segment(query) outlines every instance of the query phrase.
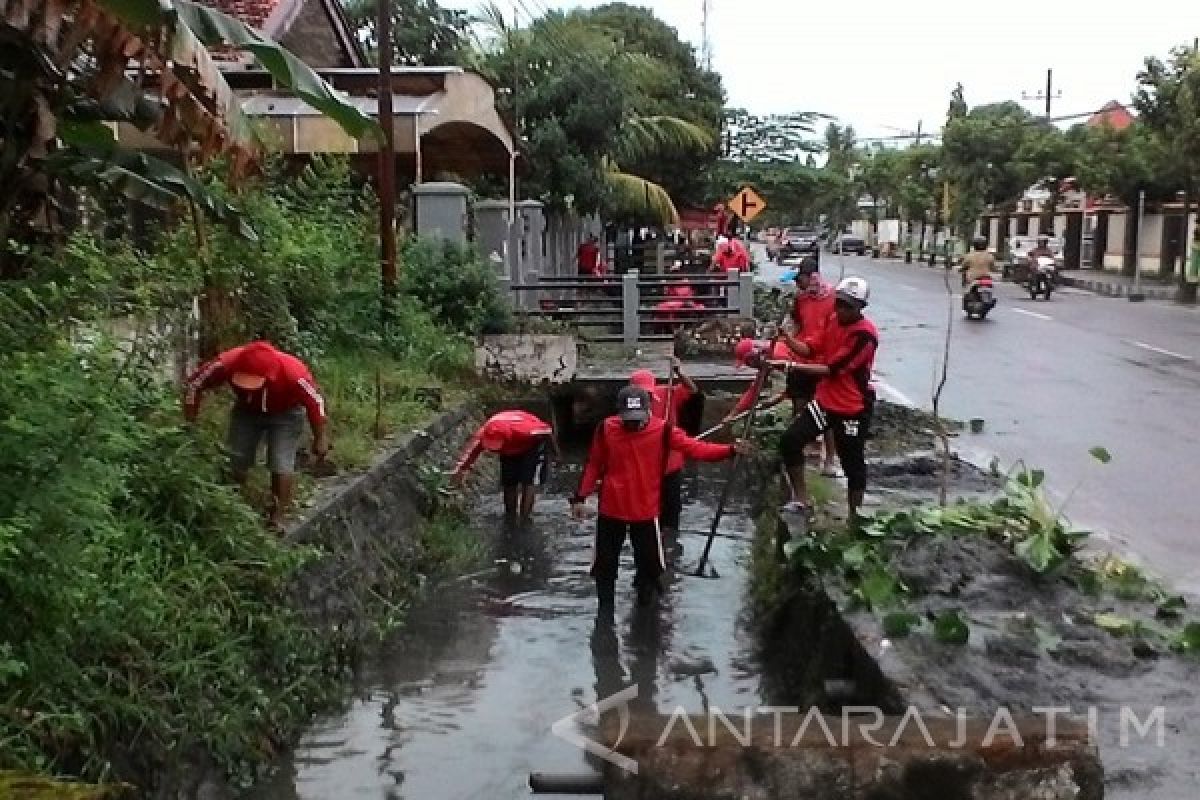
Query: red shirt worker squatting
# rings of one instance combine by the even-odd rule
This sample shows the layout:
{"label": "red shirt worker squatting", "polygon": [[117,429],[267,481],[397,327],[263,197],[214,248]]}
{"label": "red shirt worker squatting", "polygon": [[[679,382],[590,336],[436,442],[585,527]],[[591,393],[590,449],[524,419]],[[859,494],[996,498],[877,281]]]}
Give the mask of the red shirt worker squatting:
{"label": "red shirt worker squatting", "polygon": [[[678,358],[673,358],[671,367],[679,382],[671,387],[657,385],[655,375],[648,370],[637,370],[631,376],[630,385],[646,390],[651,395],[651,409],[653,417],[664,421],[671,426],[678,426],[681,412],[686,405],[699,394],[699,388],[691,378],[685,374]],[[678,532],[682,507],[682,473],[686,460],[682,452],[668,448],[662,482],[660,510],[658,516],[660,532],[664,539],[672,539]]]}
{"label": "red shirt worker squatting", "polygon": [[870,383],[879,335],[872,322],[862,315],[869,299],[869,286],[863,278],[851,276],[841,281],[836,289],[835,324],[828,328],[819,342],[802,342],[785,332],[782,338],[800,356],[817,355],[817,363],[786,363],[786,368],[804,372],[819,378],[814,400],[794,420],[780,440],[780,450],[793,487],[790,509],[810,514],[804,471],[804,448],[828,430],[832,430],[839,458],[846,476],[848,488],[847,501],[850,518],[855,519],[868,483],[864,447],[875,398]]}
{"label": "red shirt worker squatting", "polygon": [[636,569],[634,583],[640,607],[649,605],[661,590],[661,578],[666,568],[657,519],[661,505],[664,447],[698,461],[722,461],[747,448],[742,442],[731,445],[706,443],[689,437],[677,428],[666,429],[666,421],[652,417],[652,398],[645,389],[626,385],[617,395],[618,413],[603,420],[597,429],[579,487],[571,502],[572,516],[583,519],[586,499],[600,486],[594,557],[590,573],[595,580],[600,612],[612,613],[620,552],[628,534],[632,544]]}
{"label": "red shirt worker squatting", "polygon": [[313,454],[322,461],[329,451],[324,400],[307,366],[298,358],[278,350],[268,342],[259,340],[228,350],[198,368],[187,381],[185,388],[184,414],[189,423],[197,418],[203,393],[223,383],[231,387],[235,396],[229,423],[227,445],[231,454],[233,477],[243,486],[249,470],[254,464],[260,440],[266,437],[268,467],[271,474],[272,507],[269,512],[268,524],[277,531],[282,530],[283,520],[290,507],[294,491],[295,459],[306,415],[313,433]]}
{"label": "red shirt worker squatting", "polygon": [[516,519],[519,498],[521,519],[527,521],[531,517],[535,503],[537,487],[544,484],[547,476],[547,447],[552,446],[557,457],[558,449],[552,426],[533,414],[518,410],[508,410],[493,415],[479,428],[466,445],[451,475],[454,481],[460,484],[483,451],[498,454],[500,461],[502,487],[506,519]]}

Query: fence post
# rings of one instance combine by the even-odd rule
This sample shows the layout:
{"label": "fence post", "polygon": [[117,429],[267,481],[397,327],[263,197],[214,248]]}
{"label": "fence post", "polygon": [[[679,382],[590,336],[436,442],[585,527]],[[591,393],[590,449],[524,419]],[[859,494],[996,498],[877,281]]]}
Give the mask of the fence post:
{"label": "fence post", "polygon": [[732,286],[723,287],[722,292],[726,299],[726,309],[731,311],[740,310],[741,307],[740,302],[740,281],[741,271],[736,269],[726,269],[726,280],[733,284]]}
{"label": "fence post", "polygon": [[666,247],[665,242],[661,240],[656,240],[656,249],[655,253],[656,261],[656,274],[661,275],[665,274],[666,270]]}
{"label": "fence post", "polygon": [[636,346],[640,337],[639,311],[640,303],[640,297],[638,284],[639,270],[630,270],[622,275],[622,305],[623,339],[625,345]]}
{"label": "fence post", "polygon": [[754,277],[750,271],[740,272],[739,279],[740,284],[738,297],[740,302],[740,317],[747,319],[754,319]]}

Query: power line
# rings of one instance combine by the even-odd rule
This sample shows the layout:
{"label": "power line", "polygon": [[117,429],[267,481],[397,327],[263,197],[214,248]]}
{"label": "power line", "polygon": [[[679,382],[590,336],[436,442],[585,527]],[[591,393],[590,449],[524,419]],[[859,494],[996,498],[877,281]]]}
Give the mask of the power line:
{"label": "power line", "polygon": [[[1047,118],[1041,117],[1025,120],[1020,120],[1003,123],[992,124],[992,130],[1008,130],[1022,128],[1031,128],[1044,127],[1048,124],[1052,124],[1093,117],[1106,111],[1104,107],[1091,111],[1079,112]],[[862,137],[857,141],[870,142],[905,141],[919,140],[925,138],[942,138],[944,129],[935,132],[904,134],[876,137]]]}

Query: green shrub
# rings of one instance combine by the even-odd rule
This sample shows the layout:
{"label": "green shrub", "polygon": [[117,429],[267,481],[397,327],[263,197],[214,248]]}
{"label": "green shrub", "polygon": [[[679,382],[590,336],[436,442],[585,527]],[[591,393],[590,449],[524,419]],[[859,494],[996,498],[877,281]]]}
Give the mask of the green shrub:
{"label": "green shrub", "polygon": [[473,248],[447,241],[412,239],[405,243],[402,253],[401,293],[415,299],[439,321],[453,330],[472,335],[505,332],[512,327],[511,308],[501,291],[494,271]]}
{"label": "green shrub", "polygon": [[8,479],[0,484],[0,700],[0,767],[53,770],[100,778],[109,772],[114,754],[139,767],[161,763],[182,746],[202,744],[232,771],[246,758],[261,757],[320,701],[331,663],[328,650],[282,602],[287,578],[309,553],[288,548],[263,530],[260,520],[220,476],[222,457],[213,443],[177,423],[177,398],[155,381],[151,365],[101,347],[79,352],[61,345],[39,353],[7,355],[0,362],[0,469]]}

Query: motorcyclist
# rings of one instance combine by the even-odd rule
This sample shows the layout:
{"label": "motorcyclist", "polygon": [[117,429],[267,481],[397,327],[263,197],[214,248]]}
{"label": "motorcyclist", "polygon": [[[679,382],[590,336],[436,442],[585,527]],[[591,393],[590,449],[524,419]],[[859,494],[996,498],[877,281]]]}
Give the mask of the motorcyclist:
{"label": "motorcyclist", "polygon": [[972,241],[973,250],[964,257],[960,269],[963,274],[963,286],[968,287],[981,278],[989,276],[996,266],[995,256],[987,250],[987,239],[982,236],[975,236]]}
{"label": "motorcyclist", "polygon": [[1037,238],[1037,245],[1027,253],[1027,257],[1030,267],[1031,272],[1036,270],[1038,257],[1048,257],[1052,259],[1056,256],[1049,244],[1049,236],[1043,232]]}

